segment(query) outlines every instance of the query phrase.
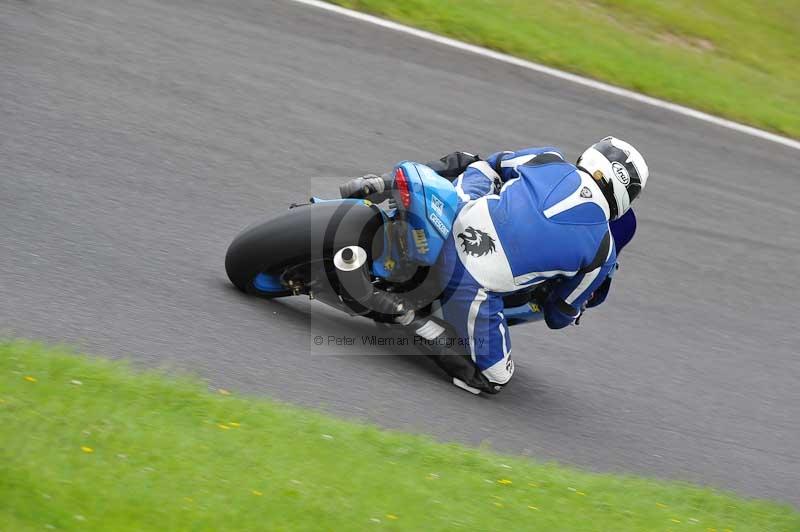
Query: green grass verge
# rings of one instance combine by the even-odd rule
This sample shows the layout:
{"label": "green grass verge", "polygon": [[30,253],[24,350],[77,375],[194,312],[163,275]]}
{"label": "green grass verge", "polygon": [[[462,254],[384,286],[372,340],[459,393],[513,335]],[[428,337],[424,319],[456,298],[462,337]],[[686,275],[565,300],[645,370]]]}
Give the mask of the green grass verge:
{"label": "green grass verge", "polygon": [[800,137],[800,56],[800,2],[796,0],[665,0],[658,2],[650,0],[439,0],[332,0],[337,4],[373,13],[441,34],[561,68],[794,137]]}
{"label": "green grass verge", "polygon": [[800,515],[789,507],[768,502],[748,500],[697,487],[624,476],[588,474],[565,467],[434,442],[423,437],[394,433],[277,403],[209,392],[202,382],[133,371],[119,363],[89,358],[37,344],[20,341],[0,343],[0,531],[56,529],[107,530],[374,530],[382,528],[414,530],[634,530],[800,530]]}

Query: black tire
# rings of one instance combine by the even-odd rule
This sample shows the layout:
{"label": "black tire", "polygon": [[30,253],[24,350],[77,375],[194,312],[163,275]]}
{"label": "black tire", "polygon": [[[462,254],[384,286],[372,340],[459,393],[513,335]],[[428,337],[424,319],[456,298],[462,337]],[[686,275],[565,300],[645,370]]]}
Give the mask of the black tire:
{"label": "black tire", "polygon": [[266,293],[257,291],[253,285],[254,278],[259,274],[281,275],[287,268],[304,265],[321,259],[330,260],[336,250],[349,245],[359,245],[365,249],[371,258],[381,253],[382,238],[373,238],[382,225],[383,219],[377,207],[351,202],[323,202],[294,208],[275,218],[252,225],[240,233],[229,246],[225,262],[226,271],[231,282],[240,290],[247,293],[255,293],[268,298],[292,295],[290,290]]}

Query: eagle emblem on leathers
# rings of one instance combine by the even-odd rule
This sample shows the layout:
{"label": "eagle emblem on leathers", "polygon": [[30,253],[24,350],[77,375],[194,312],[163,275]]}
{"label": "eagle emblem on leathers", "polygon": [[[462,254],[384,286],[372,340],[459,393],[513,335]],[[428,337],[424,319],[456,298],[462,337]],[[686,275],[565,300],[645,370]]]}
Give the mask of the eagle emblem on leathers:
{"label": "eagle emblem on leathers", "polygon": [[461,244],[465,253],[475,257],[480,257],[496,251],[495,241],[490,235],[485,232],[470,226],[456,236],[461,240]]}

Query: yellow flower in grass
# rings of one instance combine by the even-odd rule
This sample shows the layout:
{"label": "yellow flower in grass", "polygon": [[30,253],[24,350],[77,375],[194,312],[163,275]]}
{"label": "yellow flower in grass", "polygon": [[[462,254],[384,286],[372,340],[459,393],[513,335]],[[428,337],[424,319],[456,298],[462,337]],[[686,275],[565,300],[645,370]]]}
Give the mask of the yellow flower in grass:
{"label": "yellow flower in grass", "polygon": [[81,446],[80,449],[85,453],[89,454],[94,452],[94,449],[88,446]]}
{"label": "yellow flower in grass", "polygon": [[511,485],[512,483],[512,481],[508,479],[500,479],[496,482],[502,485]]}
{"label": "yellow flower in grass", "polygon": [[398,520],[399,518],[397,515],[393,514],[386,514],[386,516],[385,517],[390,520]]}
{"label": "yellow flower in grass", "polygon": [[29,376],[25,376],[24,379],[29,382],[33,383],[37,382],[37,379],[35,377],[31,376],[27,375]]}

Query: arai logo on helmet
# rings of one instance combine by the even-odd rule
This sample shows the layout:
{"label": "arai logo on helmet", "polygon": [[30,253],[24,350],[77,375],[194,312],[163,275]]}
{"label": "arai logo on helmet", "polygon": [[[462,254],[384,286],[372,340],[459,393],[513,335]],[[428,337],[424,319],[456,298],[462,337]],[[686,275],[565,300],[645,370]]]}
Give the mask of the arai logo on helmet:
{"label": "arai logo on helmet", "polygon": [[614,173],[617,178],[623,185],[627,187],[630,183],[630,177],[626,168],[620,163],[615,161],[616,162],[612,162],[612,168]]}

